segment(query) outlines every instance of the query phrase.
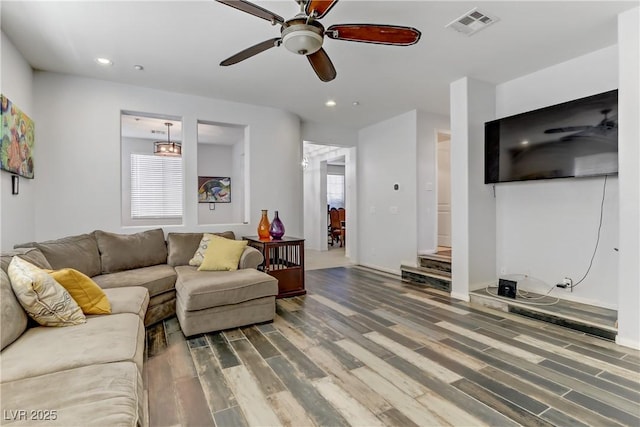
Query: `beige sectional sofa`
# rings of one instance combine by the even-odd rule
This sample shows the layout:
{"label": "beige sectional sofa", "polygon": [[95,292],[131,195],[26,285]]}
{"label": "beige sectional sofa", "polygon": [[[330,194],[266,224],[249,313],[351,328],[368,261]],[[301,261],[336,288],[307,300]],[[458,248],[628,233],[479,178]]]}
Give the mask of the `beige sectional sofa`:
{"label": "beige sectional sofa", "polygon": [[[162,229],[156,229],[130,235],[111,233],[99,230],[89,233],[43,242],[30,242],[17,245],[14,248],[36,248],[40,250],[53,269],[73,268],[92,278],[102,289],[109,289],[119,287],[142,286],[149,290],[150,300],[144,324],[147,326],[176,314],[176,267],[184,265],[188,271],[196,268],[188,265],[200,243],[203,233],[168,233],[166,241]],[[238,269],[255,269],[263,260],[262,254],[253,248],[247,247],[240,259]],[[215,233],[226,238],[235,239],[234,232]]]}
{"label": "beige sectional sofa", "polygon": [[[262,253],[250,247],[245,248],[236,271],[199,271],[188,263],[200,244],[202,233],[168,233],[166,240],[161,229],[126,235],[100,231],[44,242],[33,242],[16,245],[16,250],[1,255],[1,332],[0,373],[2,425],[28,425],[39,424],[69,426],[110,425],[145,425],[142,371],[145,343],[145,325],[149,325],[176,314],[176,299],[178,303],[177,314],[185,336],[272,320],[275,314],[275,297],[278,292],[277,280],[255,269],[263,260]],[[13,256],[17,256],[43,269],[73,268],[92,278],[104,291],[111,305],[112,313],[107,315],[88,315],[86,324],[64,327],[41,327],[30,320],[16,298],[7,275],[7,268]],[[234,239],[232,231],[221,236]]]}
{"label": "beige sectional sofa", "polygon": [[41,268],[50,269],[50,265],[38,249],[25,249],[2,255],[2,270],[0,270],[1,310],[0,394],[1,398],[2,425],[88,426],[92,425],[127,426],[145,425],[142,372],[145,344],[144,316],[149,302],[148,290],[141,287],[116,288],[104,290],[110,302],[112,315],[89,315],[85,324],[66,327],[51,327],[39,326],[30,320],[16,298],[6,272],[11,258],[16,255]]}

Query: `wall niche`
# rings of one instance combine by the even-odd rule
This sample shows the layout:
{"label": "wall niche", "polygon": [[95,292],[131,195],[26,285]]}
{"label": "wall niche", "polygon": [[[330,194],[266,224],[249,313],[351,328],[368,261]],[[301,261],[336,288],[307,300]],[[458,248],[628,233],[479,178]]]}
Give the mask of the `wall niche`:
{"label": "wall niche", "polygon": [[246,163],[248,158],[247,126],[243,125],[213,122],[199,120],[197,126],[198,142],[197,146],[198,156],[197,170],[198,174],[198,224],[202,225],[225,224],[239,224],[249,222],[246,210],[248,203],[246,202],[248,177],[246,175],[249,169]]}

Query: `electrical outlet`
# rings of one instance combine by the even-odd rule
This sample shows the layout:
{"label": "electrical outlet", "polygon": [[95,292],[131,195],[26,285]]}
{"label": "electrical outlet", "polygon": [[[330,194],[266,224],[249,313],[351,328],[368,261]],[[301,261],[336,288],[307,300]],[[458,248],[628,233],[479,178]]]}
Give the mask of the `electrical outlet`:
{"label": "electrical outlet", "polygon": [[503,266],[502,268],[501,266],[500,273],[502,275],[503,275],[507,273],[507,268]]}
{"label": "electrical outlet", "polygon": [[559,288],[566,289],[570,292],[572,292],[573,286],[573,281],[571,278],[565,277],[562,281],[562,282],[557,284],[556,286]]}

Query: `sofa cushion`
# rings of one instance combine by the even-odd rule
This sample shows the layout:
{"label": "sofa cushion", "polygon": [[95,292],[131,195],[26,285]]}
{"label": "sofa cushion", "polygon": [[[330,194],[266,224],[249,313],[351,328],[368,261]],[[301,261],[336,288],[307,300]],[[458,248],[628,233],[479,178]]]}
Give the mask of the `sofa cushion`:
{"label": "sofa cushion", "polygon": [[9,266],[8,273],[12,288],[19,302],[30,317],[43,326],[70,326],[85,323],[86,319],[79,306],[67,291],[43,270],[18,257],[14,257]]}
{"label": "sofa cushion", "polygon": [[191,336],[198,334],[240,327],[253,324],[273,321],[276,313],[276,307],[275,296],[270,296],[251,300],[235,304],[212,307],[207,309],[192,311],[188,311],[184,309],[182,301],[178,298],[176,304],[176,310],[177,316],[181,329],[185,336]]}
{"label": "sofa cushion", "polygon": [[252,269],[245,269],[234,271],[198,271],[196,267],[188,266],[177,266],[176,270],[178,277],[176,284],[176,291],[184,309],[190,311],[230,304],[235,304],[263,297],[278,295],[278,284],[277,279],[265,273]]}
{"label": "sofa cushion", "polygon": [[176,294],[175,290],[172,290],[150,298],[149,307],[144,317],[145,327],[171,317],[175,315],[176,311]]}
{"label": "sofa cushion", "polygon": [[58,283],[65,288],[80,307],[85,314],[107,314],[111,313],[111,307],[108,299],[104,292],[92,279],[75,269],[67,268],[59,270],[45,270]]}
{"label": "sofa cushion", "polygon": [[80,234],[82,235],[71,236],[55,240],[28,243],[14,246],[17,248],[26,247],[34,247],[39,249],[44,255],[49,264],[51,269],[73,268],[80,271],[90,277],[94,276],[101,273],[101,262],[96,240],[94,234]]}
{"label": "sofa cushion", "polygon": [[167,250],[162,229],[155,229],[129,235],[112,233],[99,230],[95,231],[96,238],[102,264],[102,273],[113,273],[138,268],[167,263]]}
{"label": "sofa cushion", "polygon": [[200,271],[234,271],[238,269],[238,264],[241,256],[248,243],[246,240],[232,240],[217,236],[210,235],[208,246],[205,252],[204,257],[198,269]]}
{"label": "sofa cushion", "polygon": [[29,328],[20,338],[2,351],[2,369],[0,373],[0,382],[12,381],[90,365],[127,361],[135,362],[142,373],[145,333],[143,323],[138,315],[129,313],[88,317],[86,324],[60,328],[38,327]]}
{"label": "sofa cushion", "polygon": [[143,421],[143,384],[141,376],[135,364],[131,362],[119,362],[106,364],[88,366],[5,383],[0,386],[2,398],[0,405],[4,416],[3,425],[13,425],[10,415],[21,409],[26,410],[42,410],[41,415],[49,415],[49,419],[43,419],[39,421],[15,420],[15,425],[34,424],[53,426],[128,426],[145,425]]}
{"label": "sofa cushion", "polygon": [[238,267],[240,269],[250,268],[257,269],[260,264],[264,261],[263,253],[253,247],[247,246],[244,251],[240,259]]}
{"label": "sofa cushion", "polygon": [[13,257],[17,256],[29,262],[37,267],[44,269],[52,269],[52,267],[39,249],[32,247],[27,247],[23,248],[19,248],[11,251],[2,252],[0,259],[1,268],[4,272],[8,272],[8,267]]}
{"label": "sofa cushion", "polygon": [[27,324],[27,316],[24,310],[18,301],[12,289],[8,276],[4,270],[0,270],[0,351],[8,345],[15,341],[26,330]]}
{"label": "sofa cushion", "polygon": [[111,304],[111,314],[130,313],[138,315],[143,320],[150,301],[148,290],[146,288],[137,286],[104,289],[104,291]]}
{"label": "sofa cushion", "polygon": [[116,273],[99,275],[92,278],[100,287],[104,289],[120,287],[135,286],[141,286],[147,288],[151,297],[155,296],[174,289],[176,278],[176,272],[171,266],[164,264],[129,270]]}
{"label": "sofa cushion", "polygon": [[[168,233],[167,237],[168,255],[167,263],[172,266],[184,265],[188,265],[190,260],[198,249],[204,233]],[[230,239],[235,240],[235,234],[231,231],[228,231],[220,233],[209,233]]]}

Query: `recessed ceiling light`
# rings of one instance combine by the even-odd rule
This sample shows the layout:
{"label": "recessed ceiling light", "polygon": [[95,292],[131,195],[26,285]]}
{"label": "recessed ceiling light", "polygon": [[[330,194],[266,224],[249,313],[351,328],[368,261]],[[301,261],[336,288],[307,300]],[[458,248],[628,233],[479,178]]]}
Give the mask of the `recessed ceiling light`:
{"label": "recessed ceiling light", "polygon": [[144,70],[144,66],[137,64],[133,66],[134,69],[138,71],[140,71]]}
{"label": "recessed ceiling light", "polygon": [[360,104],[360,102],[358,101],[353,101],[352,104],[354,106],[359,106]]}
{"label": "recessed ceiling light", "polygon": [[113,65],[113,63],[110,59],[102,57],[97,57],[99,58],[95,58],[96,63],[97,63],[104,66],[109,66]]}
{"label": "recessed ceiling light", "polygon": [[324,104],[328,107],[335,107],[337,105],[336,101],[332,100],[329,100]]}
{"label": "recessed ceiling light", "polygon": [[522,142],[521,140],[521,145],[525,146],[529,144],[529,141],[527,140],[523,140]]}

